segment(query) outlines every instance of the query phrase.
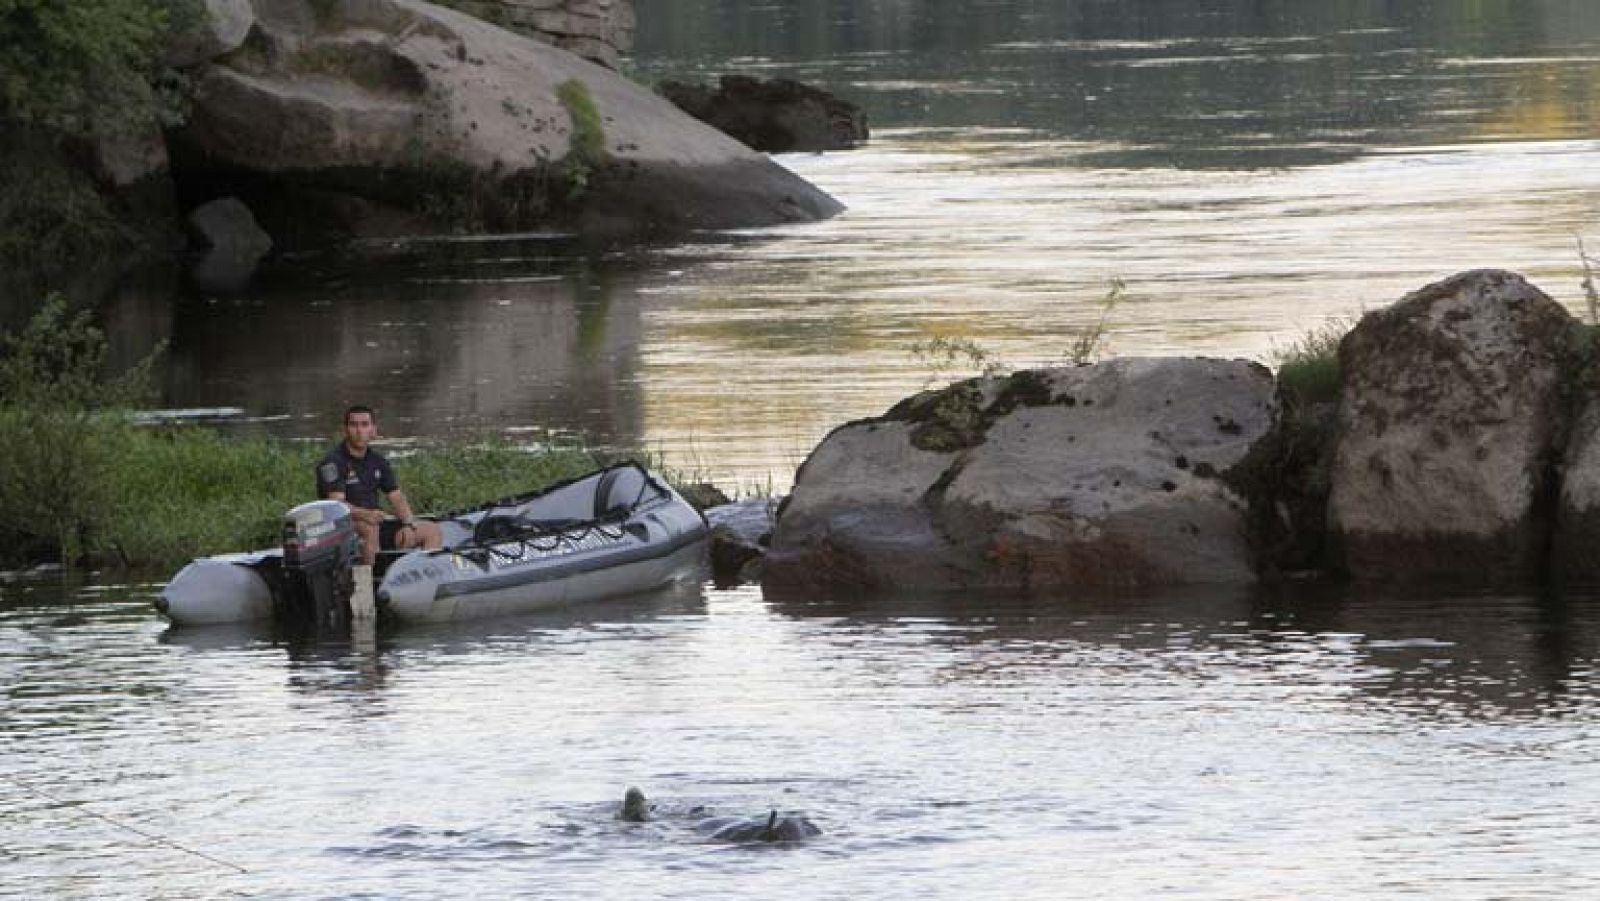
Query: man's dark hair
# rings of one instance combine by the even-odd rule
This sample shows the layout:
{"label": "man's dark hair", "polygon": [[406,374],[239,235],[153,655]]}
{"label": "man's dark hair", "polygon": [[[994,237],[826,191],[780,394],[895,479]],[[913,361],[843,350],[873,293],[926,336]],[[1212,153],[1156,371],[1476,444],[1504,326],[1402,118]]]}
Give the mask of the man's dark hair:
{"label": "man's dark hair", "polygon": [[344,413],[343,423],[348,426],[349,420],[352,415],[364,413],[375,422],[376,418],[374,410],[370,407],[365,405],[352,405]]}

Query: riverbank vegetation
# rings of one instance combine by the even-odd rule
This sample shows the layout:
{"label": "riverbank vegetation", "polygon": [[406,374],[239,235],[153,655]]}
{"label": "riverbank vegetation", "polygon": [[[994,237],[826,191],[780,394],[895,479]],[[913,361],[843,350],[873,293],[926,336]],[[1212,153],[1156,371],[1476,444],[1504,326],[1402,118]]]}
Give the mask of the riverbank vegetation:
{"label": "riverbank vegetation", "polygon": [[1296,404],[1302,406],[1336,401],[1340,393],[1341,375],[1338,353],[1340,341],[1354,326],[1354,321],[1347,318],[1335,318],[1304,333],[1287,347],[1273,354],[1280,392]]}
{"label": "riverbank vegetation", "polygon": [[85,260],[117,259],[137,246],[136,219],[95,176],[95,146],[176,122],[183,116],[180,81],[162,65],[161,53],[174,31],[192,26],[201,14],[200,0],[0,0],[0,141],[0,221],[0,289],[38,297],[45,289],[60,287]]}
{"label": "riverbank vegetation", "polygon": [[[974,372],[983,377],[998,377],[1015,369],[994,352],[970,337],[937,336],[925,341],[914,342],[909,348],[910,355],[929,370],[924,388],[948,381],[960,372]],[[1099,361],[1105,353],[1112,323],[1111,315],[1127,297],[1126,283],[1118,277],[1109,281],[1098,308],[1098,314],[1093,321],[1070,329],[1067,333],[1068,344],[1059,359],[1046,361],[1037,365],[1046,367],[1059,365],[1086,366]]]}
{"label": "riverbank vegetation", "polygon": [[[71,313],[60,296],[52,297],[21,332],[0,338],[0,502],[0,565],[11,567],[45,561],[117,565],[143,569],[169,569],[195,556],[273,546],[285,511],[312,498],[313,464],[332,442],[306,443],[261,437],[235,438],[201,427],[148,424],[132,412],[150,400],[154,355],[129,372],[112,377],[105,374],[106,341],[85,312]],[[623,456],[572,445],[531,451],[500,441],[478,441],[393,454],[396,469],[415,508],[438,513],[537,488],[584,473]]]}
{"label": "riverbank vegetation", "polygon": [[572,124],[569,140],[569,152],[561,163],[565,175],[569,201],[578,201],[589,188],[595,174],[606,162],[605,139],[600,115],[586,84],[576,80],[566,80],[559,85],[557,91],[558,99],[569,115]]}

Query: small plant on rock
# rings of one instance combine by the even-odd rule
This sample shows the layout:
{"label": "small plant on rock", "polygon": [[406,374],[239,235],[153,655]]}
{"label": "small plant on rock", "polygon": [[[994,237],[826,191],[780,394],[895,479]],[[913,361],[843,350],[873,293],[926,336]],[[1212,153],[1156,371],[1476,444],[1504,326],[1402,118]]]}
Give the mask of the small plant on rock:
{"label": "small plant on rock", "polygon": [[935,382],[948,381],[952,374],[963,371],[975,371],[986,378],[1001,374],[1009,369],[1000,359],[973,339],[962,337],[938,337],[913,343],[909,352],[931,370],[924,384],[925,388]]}
{"label": "small plant on rock", "polygon": [[1274,351],[1279,388],[1296,402],[1303,405],[1335,401],[1340,395],[1342,375],[1338,357],[1339,343],[1355,324],[1351,319],[1341,317],[1328,320],[1322,325],[1308,331],[1285,349]]}
{"label": "small plant on rock", "polygon": [[595,173],[606,163],[605,139],[601,117],[587,86],[581,81],[573,79],[561,83],[556,90],[558,99],[567,112],[572,124],[568,152],[562,161],[568,183],[569,200],[580,200],[590,187]]}
{"label": "small plant on rock", "polygon": [[1126,295],[1126,283],[1119,278],[1112,278],[1102,302],[1100,312],[1096,321],[1075,331],[1066,357],[1075,366],[1086,366],[1096,362],[1102,354],[1106,337],[1109,331],[1110,316]]}
{"label": "small plant on rock", "polygon": [[1594,264],[1598,261],[1587,253],[1583,239],[1580,235],[1576,240],[1581,264],[1584,272],[1584,277],[1581,284],[1587,304],[1588,322],[1591,327],[1600,327],[1600,289],[1595,281]]}

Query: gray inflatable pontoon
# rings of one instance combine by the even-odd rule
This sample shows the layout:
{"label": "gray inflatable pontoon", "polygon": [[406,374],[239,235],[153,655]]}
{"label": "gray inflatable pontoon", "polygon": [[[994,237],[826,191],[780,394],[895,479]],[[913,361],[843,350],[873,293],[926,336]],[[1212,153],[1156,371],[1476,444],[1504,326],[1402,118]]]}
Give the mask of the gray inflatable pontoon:
{"label": "gray inflatable pontoon", "polygon": [[[403,622],[440,622],[518,614],[644,592],[703,575],[709,529],[703,516],[659,477],[632,463],[611,467],[549,489],[432,519],[442,527],[444,548],[433,551],[390,552],[380,555],[375,577],[378,615]],[[352,547],[345,532],[349,512],[334,501],[296,507],[285,520],[290,564],[285,564],[286,548],[202,558],[190,563],[171,580],[156,602],[157,609],[175,624],[206,624],[294,618],[309,605],[302,564],[316,554],[314,546]],[[339,549],[329,584],[349,585],[350,552]],[[296,526],[302,531],[304,544],[293,544]]]}

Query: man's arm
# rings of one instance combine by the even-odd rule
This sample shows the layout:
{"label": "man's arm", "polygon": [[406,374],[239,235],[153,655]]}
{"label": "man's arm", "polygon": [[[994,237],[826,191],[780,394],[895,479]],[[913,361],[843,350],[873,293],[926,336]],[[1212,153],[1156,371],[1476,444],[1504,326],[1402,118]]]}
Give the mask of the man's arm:
{"label": "man's arm", "polygon": [[[363,508],[348,504],[353,519],[360,522],[375,525],[380,523],[386,518],[384,513],[380,510]],[[326,499],[344,502],[346,500],[343,492],[331,491],[326,494]]]}
{"label": "man's arm", "polygon": [[411,524],[415,522],[415,517],[407,499],[401,489],[397,487],[386,495],[397,518],[404,524]]}

